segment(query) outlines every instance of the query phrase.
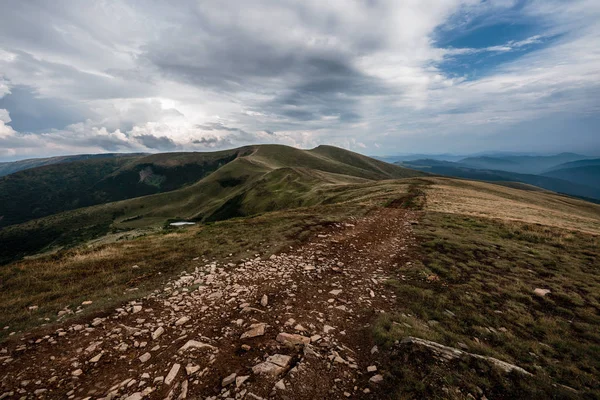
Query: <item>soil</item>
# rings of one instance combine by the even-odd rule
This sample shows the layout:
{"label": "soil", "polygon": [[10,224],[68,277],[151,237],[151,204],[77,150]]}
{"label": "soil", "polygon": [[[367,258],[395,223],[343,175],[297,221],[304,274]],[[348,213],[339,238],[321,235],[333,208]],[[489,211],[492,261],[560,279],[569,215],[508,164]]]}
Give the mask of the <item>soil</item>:
{"label": "soil", "polygon": [[[390,279],[400,279],[402,267],[409,260],[415,241],[410,224],[418,218],[415,211],[385,207],[365,217],[330,226],[303,245],[267,259],[261,259],[260,254],[237,265],[199,259],[190,260],[187,272],[152,294],[95,318],[65,323],[49,332],[32,332],[6,344],[0,350],[0,398],[89,399],[174,399],[247,398],[310,399],[383,398],[388,357],[383,349],[377,349],[373,340],[372,325],[379,313],[393,311],[396,301],[393,289],[385,283]],[[291,337],[302,343],[290,344],[278,336],[281,332],[298,335]],[[241,339],[242,334],[253,329],[258,336]],[[199,348],[180,349],[192,339]],[[151,337],[160,326],[165,331],[158,338]],[[259,374],[260,367],[268,368],[273,374]],[[172,380],[164,378],[177,370],[176,364],[180,366]],[[377,384],[379,374],[384,381]]]}

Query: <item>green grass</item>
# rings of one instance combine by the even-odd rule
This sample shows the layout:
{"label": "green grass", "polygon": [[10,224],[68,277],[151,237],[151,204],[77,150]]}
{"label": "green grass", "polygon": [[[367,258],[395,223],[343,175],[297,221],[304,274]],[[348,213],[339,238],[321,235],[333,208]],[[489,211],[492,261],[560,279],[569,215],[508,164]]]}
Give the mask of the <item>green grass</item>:
{"label": "green grass", "polygon": [[[22,210],[19,221],[32,217],[29,207],[33,204],[44,203],[46,208],[39,216],[71,208],[76,209],[29,221],[0,230],[0,242],[11,244],[0,248],[0,265],[14,261],[24,256],[59,247],[71,246],[111,232],[162,227],[166,221],[175,218],[207,222],[254,215],[271,211],[333,203],[343,199],[344,195],[338,196],[338,188],[353,190],[358,184],[364,186],[391,178],[418,176],[422,173],[374,160],[356,153],[324,145],[314,150],[303,150],[277,145],[260,145],[220,152],[160,154],[137,158],[116,170],[107,167],[82,183],[75,179],[73,186],[58,187],[54,180],[48,183],[51,190],[40,196],[35,184],[47,176],[58,177],[62,167],[77,171],[71,164],[57,165],[25,171],[4,178],[6,186],[21,176],[30,186],[20,195],[10,191],[4,193],[6,200],[3,204]],[[86,166],[110,162],[105,161],[81,161]],[[105,174],[109,175],[94,184],[89,194],[86,188]],[[77,204],[87,205],[106,203],[78,209]],[[80,197],[89,195],[94,198],[82,201]],[[140,171],[144,172],[144,182],[140,182]]]}
{"label": "green grass", "polygon": [[[74,311],[82,301],[93,300],[93,305],[86,308],[86,312],[94,312],[113,307],[127,299],[136,298],[155,289],[168,279],[185,270],[192,270],[197,266],[204,265],[203,259],[228,263],[259,254],[264,257],[305,241],[325,226],[352,216],[360,216],[372,207],[369,202],[357,202],[350,204],[321,206],[269,213],[253,217],[239,218],[176,229],[170,228],[159,233],[92,247],[82,246],[10,264],[0,269],[0,327],[10,326],[9,330],[0,330],[0,340],[12,331],[19,331],[57,320],[57,311],[68,306]],[[39,306],[38,310],[31,312],[27,308],[33,305]],[[138,288],[132,292],[127,289]]]}
{"label": "green grass", "polygon": [[[513,377],[504,379],[497,377],[491,380],[487,374],[473,374],[469,366],[439,367],[428,363],[426,368],[410,372],[396,371],[399,397],[428,393],[433,397],[445,398],[440,387],[430,393],[421,388],[423,380],[440,375],[448,380],[445,386],[462,388],[476,394],[466,386],[480,386],[489,399],[518,397],[541,398],[552,395],[558,398],[567,398],[573,394],[568,390],[549,390],[551,382],[572,387],[592,399],[600,395],[600,297],[600,237],[546,226],[426,211],[416,230],[420,244],[416,252],[418,260],[400,270],[407,280],[390,282],[398,297],[398,313],[382,316],[374,328],[375,339],[383,346],[389,346],[406,336],[416,336],[454,347],[461,343],[466,344],[471,352],[495,357],[518,365],[535,374],[535,379]],[[535,288],[548,288],[552,293],[542,298],[532,293]]]}

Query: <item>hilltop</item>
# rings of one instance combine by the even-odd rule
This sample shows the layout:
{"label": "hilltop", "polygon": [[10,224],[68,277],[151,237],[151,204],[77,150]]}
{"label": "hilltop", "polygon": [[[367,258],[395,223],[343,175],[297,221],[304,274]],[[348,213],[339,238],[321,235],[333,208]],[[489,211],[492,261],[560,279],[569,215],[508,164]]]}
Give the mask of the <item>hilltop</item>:
{"label": "hilltop", "polygon": [[76,161],[25,170],[0,178],[0,228],[0,239],[8,245],[0,250],[0,262],[5,262],[47,248],[69,245],[113,232],[160,228],[170,221],[179,220],[199,222],[221,220],[269,211],[336,201],[336,187],[382,180],[422,176],[423,173],[375,160],[356,153],[330,146],[320,146],[311,150],[302,150],[280,145],[259,145],[218,152],[199,153],[171,153]]}

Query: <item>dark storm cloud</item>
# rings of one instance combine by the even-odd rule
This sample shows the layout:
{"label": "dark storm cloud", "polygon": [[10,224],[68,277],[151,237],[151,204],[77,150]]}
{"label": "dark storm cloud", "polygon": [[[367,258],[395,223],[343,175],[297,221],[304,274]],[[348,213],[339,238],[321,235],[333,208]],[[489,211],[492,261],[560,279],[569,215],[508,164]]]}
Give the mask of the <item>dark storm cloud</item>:
{"label": "dark storm cloud", "polygon": [[159,137],[149,134],[142,134],[144,135],[135,136],[135,139],[146,147],[151,149],[160,150],[172,150],[176,148],[177,144],[171,139],[163,136]]}
{"label": "dark storm cloud", "polygon": [[234,132],[247,133],[242,130],[238,128],[233,127],[229,127],[223,124],[218,122],[213,122],[215,123],[200,124],[196,125],[196,128],[206,131],[223,131]]}
{"label": "dark storm cloud", "polygon": [[61,99],[52,99],[39,97],[33,88],[21,85],[11,87],[11,93],[3,97],[0,97],[0,109],[5,109],[10,110],[11,125],[15,130],[23,132],[41,132],[45,130],[57,129],[61,129],[69,125],[94,116],[90,110],[78,103]]}

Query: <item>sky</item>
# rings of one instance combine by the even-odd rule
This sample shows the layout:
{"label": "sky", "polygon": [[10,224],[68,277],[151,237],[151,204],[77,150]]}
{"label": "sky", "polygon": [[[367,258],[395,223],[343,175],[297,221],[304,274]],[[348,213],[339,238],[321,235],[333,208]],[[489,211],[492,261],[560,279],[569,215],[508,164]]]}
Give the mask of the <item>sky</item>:
{"label": "sky", "polygon": [[600,156],[600,0],[239,0],[168,1],[148,0],[55,0],[0,0],[0,161],[68,154],[118,152],[209,151],[259,143],[280,143],[308,149],[325,143],[372,155],[455,153],[460,154],[490,151],[541,153],[575,152]]}

